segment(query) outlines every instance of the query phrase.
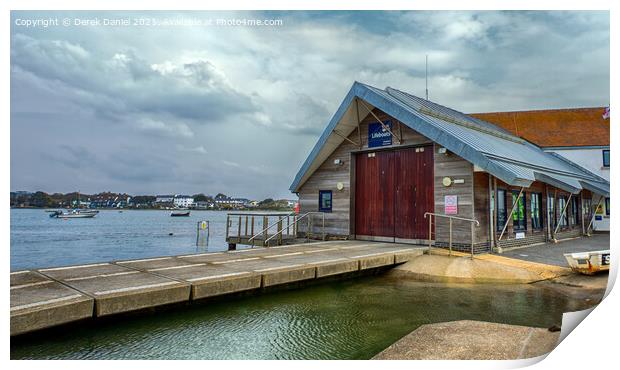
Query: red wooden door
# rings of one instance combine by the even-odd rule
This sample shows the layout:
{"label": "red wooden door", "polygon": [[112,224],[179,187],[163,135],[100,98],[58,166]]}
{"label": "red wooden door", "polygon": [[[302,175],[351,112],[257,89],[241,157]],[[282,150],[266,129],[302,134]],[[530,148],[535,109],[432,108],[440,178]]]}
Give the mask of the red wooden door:
{"label": "red wooden door", "polygon": [[424,219],[424,212],[434,212],[434,177],[433,150],[432,146],[428,146],[419,149],[421,150],[417,153],[416,164],[417,171],[416,180],[415,211],[415,228],[414,239],[428,239],[428,219]]}
{"label": "red wooden door", "polygon": [[356,158],[355,215],[356,235],[361,236],[389,237],[400,239],[428,239],[428,219],[424,219],[424,212],[434,212],[433,167],[433,151],[431,146],[422,148],[412,148],[389,151],[359,154]]}
{"label": "red wooden door", "polygon": [[394,171],[394,152],[375,152],[359,154],[356,159],[356,181],[355,200],[356,206],[355,214],[356,234],[362,236],[394,237],[394,202],[395,198],[394,189],[395,180]]}
{"label": "red wooden door", "polygon": [[418,180],[419,176],[418,172],[419,156],[414,149],[405,149],[395,151],[395,173],[396,177],[395,188],[396,193],[395,202],[395,237],[402,239],[412,239],[416,238],[417,211],[416,196],[418,192]]}

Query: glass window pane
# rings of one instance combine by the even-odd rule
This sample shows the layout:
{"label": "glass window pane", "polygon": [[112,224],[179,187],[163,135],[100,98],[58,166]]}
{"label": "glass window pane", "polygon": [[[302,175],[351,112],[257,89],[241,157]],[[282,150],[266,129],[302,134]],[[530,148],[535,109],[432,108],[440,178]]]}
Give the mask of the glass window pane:
{"label": "glass window pane", "polygon": [[506,198],[505,191],[498,188],[497,193],[497,227],[498,231],[500,231],[504,228],[506,221],[506,211],[505,202]]}
{"label": "glass window pane", "polygon": [[608,150],[603,150],[603,166],[608,167],[610,166],[610,151]]}
{"label": "glass window pane", "polygon": [[326,212],[331,212],[332,208],[332,192],[330,191],[324,190],[320,190],[319,193],[319,211]]}

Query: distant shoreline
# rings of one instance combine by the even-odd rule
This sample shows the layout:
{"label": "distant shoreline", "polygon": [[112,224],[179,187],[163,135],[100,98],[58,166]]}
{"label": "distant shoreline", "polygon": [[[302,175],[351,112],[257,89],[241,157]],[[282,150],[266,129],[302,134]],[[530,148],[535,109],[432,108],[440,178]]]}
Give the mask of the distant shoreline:
{"label": "distant shoreline", "polygon": [[[188,209],[191,211],[219,211],[240,212],[263,211],[283,212],[284,211],[294,211],[293,207],[289,208],[265,208],[255,207],[257,208],[227,209]],[[112,211],[174,211],[175,209],[147,208],[87,208],[85,209]],[[20,210],[45,210],[68,209],[72,209],[74,208],[58,207],[10,207],[11,210],[15,209]]]}

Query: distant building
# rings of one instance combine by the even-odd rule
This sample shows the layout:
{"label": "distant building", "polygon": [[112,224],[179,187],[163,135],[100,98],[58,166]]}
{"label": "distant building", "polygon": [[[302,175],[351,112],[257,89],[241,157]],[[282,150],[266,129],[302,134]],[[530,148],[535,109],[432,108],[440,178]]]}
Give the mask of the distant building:
{"label": "distant building", "polygon": [[183,208],[187,208],[193,206],[194,204],[194,198],[190,196],[186,195],[175,195],[173,198],[173,204],[177,207]]}
{"label": "distant building", "polygon": [[[503,112],[471,114],[472,116],[495,124],[539,146],[546,152],[554,153],[579,166],[586,169],[607,180],[610,180],[610,117],[605,117],[606,107],[595,107],[593,108],[581,108]],[[605,231],[610,231],[610,197],[601,198],[601,206],[596,210],[593,224],[594,230]],[[594,207],[599,202],[596,196],[592,201]]]}
{"label": "distant building", "polygon": [[214,208],[215,205],[213,201],[196,201],[198,202],[194,202],[194,208],[197,209],[210,209]]}
{"label": "distant building", "polygon": [[157,195],[156,198],[155,203],[173,203],[174,201],[174,195]]}
{"label": "distant building", "polygon": [[249,199],[243,198],[220,197],[216,197],[215,200],[215,204],[219,206],[225,206],[237,208],[245,207],[249,207],[251,203]]}

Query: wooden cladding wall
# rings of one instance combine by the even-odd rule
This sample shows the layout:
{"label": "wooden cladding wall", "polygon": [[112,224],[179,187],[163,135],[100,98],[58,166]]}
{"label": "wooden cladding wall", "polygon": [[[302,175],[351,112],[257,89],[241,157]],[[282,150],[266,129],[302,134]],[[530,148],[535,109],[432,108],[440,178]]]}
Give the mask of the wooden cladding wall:
{"label": "wooden cladding wall", "polygon": [[[356,129],[348,137],[351,141],[358,143],[361,136],[361,148],[345,140],[340,145],[320,166],[300,188],[299,193],[300,213],[318,211],[318,196],[319,190],[331,190],[333,195],[332,213],[326,213],[326,233],[331,236],[346,236],[351,237],[355,234],[353,213],[355,205],[351,189],[354,185],[355,173],[354,154],[351,152],[368,149],[368,127],[370,123],[377,122],[373,115],[367,113],[361,103],[359,107],[361,121],[359,136]],[[397,147],[427,144],[431,144],[430,140],[414,131],[390,116],[375,108],[372,113],[383,121],[388,120],[392,121],[393,132],[402,138],[400,145],[393,137],[393,146],[371,149],[382,150]],[[319,217],[311,229],[312,233],[320,233]],[[299,226],[299,231],[305,233],[307,224],[303,221]],[[342,182],[345,187],[340,192],[336,187],[338,182]],[[344,163],[340,165],[334,164],[335,159],[339,159]]]}
{"label": "wooden cladding wall", "polygon": [[[445,195],[457,195],[457,213],[455,216],[466,218],[474,218],[473,201],[473,165],[460,157],[449,152],[445,153],[439,153],[440,146],[435,145],[434,176],[435,202],[435,213],[445,214]],[[464,221],[454,220],[452,227],[452,239],[453,243],[462,244],[471,244],[471,227],[469,222]],[[433,220],[435,224],[435,240],[442,245],[449,242],[449,221],[444,218],[438,218]],[[444,186],[442,182],[446,176],[453,180],[463,180],[463,183],[454,183],[450,186]],[[475,228],[475,232],[484,227],[481,221],[481,227]]]}

